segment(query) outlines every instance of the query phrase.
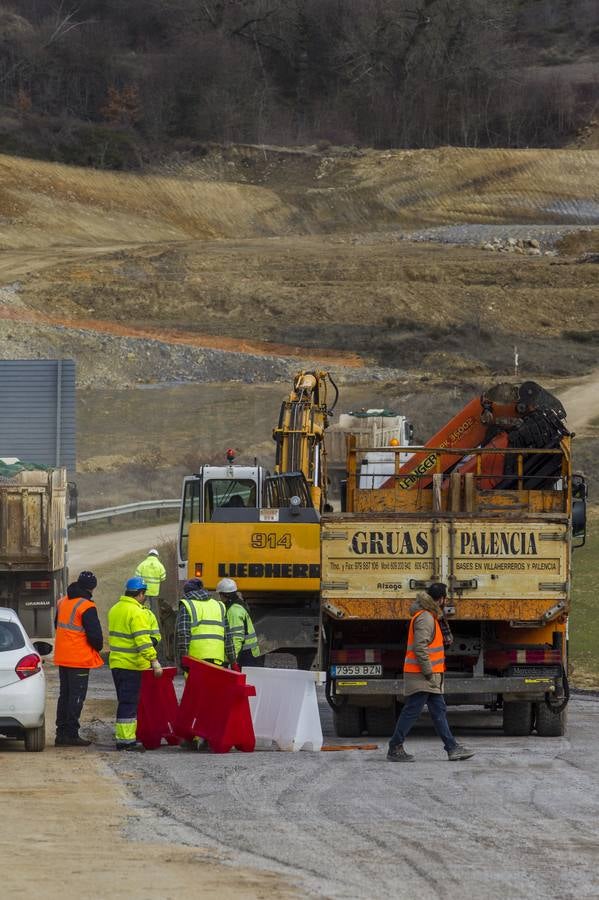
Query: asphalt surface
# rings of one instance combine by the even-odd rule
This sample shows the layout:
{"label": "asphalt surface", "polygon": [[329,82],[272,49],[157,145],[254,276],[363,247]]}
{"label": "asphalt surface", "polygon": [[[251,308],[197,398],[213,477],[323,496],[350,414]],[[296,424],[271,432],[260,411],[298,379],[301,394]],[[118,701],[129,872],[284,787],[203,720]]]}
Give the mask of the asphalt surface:
{"label": "asphalt surface", "polygon": [[[198,754],[167,746],[144,755],[111,753],[111,723],[105,714],[86,728],[98,742],[94,752],[118,776],[128,791],[132,808],[128,835],[135,840],[161,840],[212,849],[235,865],[256,867],[284,874],[296,884],[301,895],[334,898],[405,898],[423,900],[518,898],[538,899],[599,898],[598,746],[599,696],[578,695],[570,702],[567,738],[505,738],[498,717],[478,711],[450,710],[450,721],[460,741],[477,751],[473,760],[449,764],[435,733],[426,722],[411,735],[407,747],[417,758],[412,764],[393,764],[385,761],[386,739],[376,739],[380,749],[331,753],[232,752],[226,755]],[[113,695],[108,671],[93,672],[90,696],[106,700]],[[334,742],[330,711],[321,698],[321,716],[327,741]]]}
{"label": "asphalt surface", "polygon": [[135,528],[119,531],[109,531],[105,533],[70,539],[68,551],[68,561],[71,577],[86,567],[95,567],[111,562],[121,556],[137,551],[145,550],[153,544],[176,537],[178,533],[178,523],[163,523],[158,525],[141,528]]}

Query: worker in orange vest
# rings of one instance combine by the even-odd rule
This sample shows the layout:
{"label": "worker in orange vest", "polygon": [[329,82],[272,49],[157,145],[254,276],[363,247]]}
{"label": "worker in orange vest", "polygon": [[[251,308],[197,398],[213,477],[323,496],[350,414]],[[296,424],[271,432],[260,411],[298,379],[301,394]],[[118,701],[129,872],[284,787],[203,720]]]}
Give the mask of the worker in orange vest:
{"label": "worker in orange vest", "polygon": [[449,761],[464,760],[474,756],[473,752],[458,743],[452,733],[447,722],[446,707],[443,695],[443,684],[445,668],[444,636],[439,620],[443,618],[443,608],[446,598],[446,585],[439,582],[430,585],[425,592],[418,592],[410,610],[411,618],[408,631],[407,648],[404,664],[404,688],[405,702],[389,744],[388,761],[411,762],[415,758],[406,752],[403,745],[406,737],[420,715],[425,705],[427,705],[435,730],[443,742]]}
{"label": "worker in orange vest", "polygon": [[90,669],[100,667],[104,664],[100,655],[103,645],[103,635],[95,603],[92,599],[92,594],[98,582],[93,572],[85,571],[80,573],[78,580],[68,586],[67,594],[59,600],[55,620],[56,634],[54,652],[54,663],[59,666],[60,688],[57,709],[55,746],[89,746],[92,742],[79,735],[80,717],[87,692]]}

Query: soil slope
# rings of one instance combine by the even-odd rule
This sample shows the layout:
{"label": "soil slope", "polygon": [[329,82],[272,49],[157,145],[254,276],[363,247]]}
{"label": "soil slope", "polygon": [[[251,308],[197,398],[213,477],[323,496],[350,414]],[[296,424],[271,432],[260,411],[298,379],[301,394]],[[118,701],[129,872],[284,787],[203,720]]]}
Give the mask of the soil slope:
{"label": "soil slope", "polygon": [[[599,229],[599,151],[480,151],[446,148],[429,151],[313,151],[232,146],[212,149],[204,158],[140,175],[117,174],[0,156],[0,352],[5,358],[63,356],[77,359],[80,396],[80,430],[95,437],[81,443],[80,463],[89,472],[123,466],[184,469],[232,444],[261,457],[280,402],[297,368],[319,365],[331,368],[342,389],[340,411],[356,405],[393,405],[414,416],[419,439],[484,383],[513,375],[514,347],[519,347],[520,376],[559,386],[560,379],[584,379],[597,365],[599,345]],[[482,250],[483,230],[492,226],[534,240],[542,225],[542,245],[520,253]],[[210,427],[189,418],[189,409],[175,385],[181,381],[203,386],[201,406],[209,411]],[[145,408],[154,424],[150,438],[131,443],[131,427]],[[112,392],[136,385],[152,387],[151,394],[120,402]],[[272,408],[262,407],[259,386],[283,381]],[[235,417],[219,401],[228,382],[238,383]],[[457,245],[434,225],[469,231],[468,243]],[[171,494],[173,481],[149,484],[146,473],[138,490]],[[96,500],[122,488],[96,482]],[[248,416],[255,416],[262,429],[248,440]]]}

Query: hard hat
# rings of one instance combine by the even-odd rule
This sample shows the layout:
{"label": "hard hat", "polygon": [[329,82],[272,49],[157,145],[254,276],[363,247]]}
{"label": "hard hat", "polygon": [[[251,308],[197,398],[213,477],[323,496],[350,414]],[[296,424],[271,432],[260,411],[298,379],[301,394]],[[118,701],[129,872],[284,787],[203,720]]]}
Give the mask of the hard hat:
{"label": "hard hat", "polygon": [[133,576],[127,580],[125,587],[125,591],[134,591],[138,592],[147,590],[147,585],[145,581],[142,577],[138,576]]}
{"label": "hard hat", "polygon": [[236,582],[230,578],[224,578],[219,581],[216,587],[216,592],[226,594],[230,593],[234,593],[238,590]]}
{"label": "hard hat", "polygon": [[96,588],[97,584],[97,580],[95,575],[90,571],[82,571],[79,575],[77,579],[77,583],[80,588],[87,590],[92,591]]}
{"label": "hard hat", "polygon": [[147,555],[153,555],[157,557],[159,557],[159,552],[157,549],[153,548],[149,550]]}

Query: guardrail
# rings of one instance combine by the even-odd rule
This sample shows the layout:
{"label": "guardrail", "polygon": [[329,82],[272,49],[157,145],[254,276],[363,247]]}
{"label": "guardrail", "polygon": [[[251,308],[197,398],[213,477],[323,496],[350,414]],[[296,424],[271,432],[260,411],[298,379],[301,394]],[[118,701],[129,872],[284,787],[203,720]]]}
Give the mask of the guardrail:
{"label": "guardrail", "polygon": [[180,498],[168,499],[143,501],[112,507],[86,511],[78,514],[76,518],[72,518],[68,519],[68,525],[71,526],[79,523],[109,518],[115,516],[129,514],[149,510],[176,509],[180,508],[181,502]]}

